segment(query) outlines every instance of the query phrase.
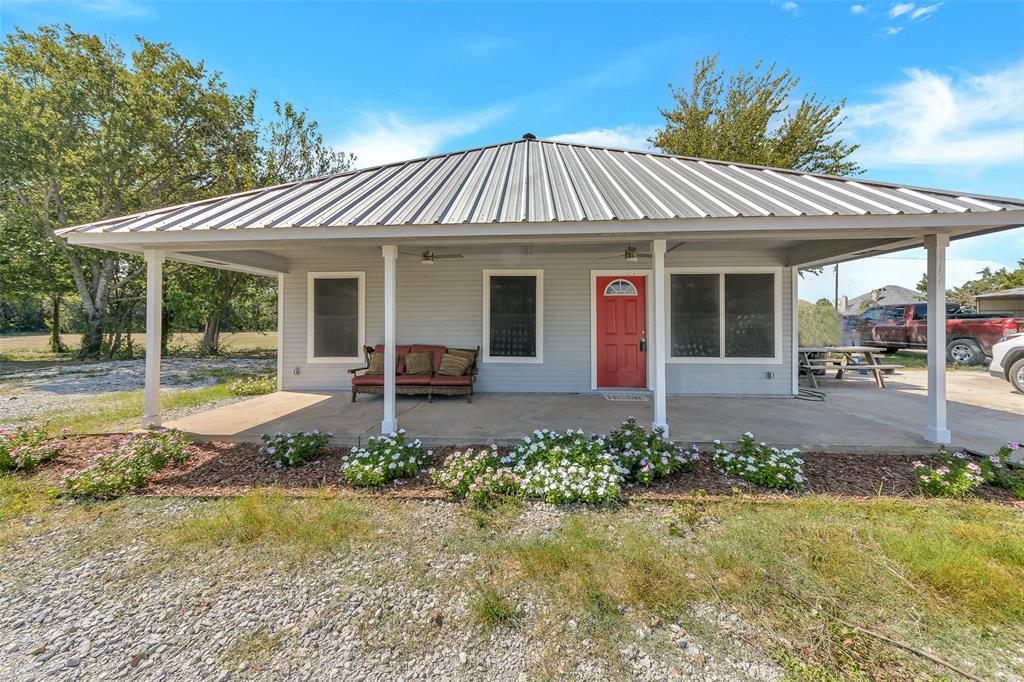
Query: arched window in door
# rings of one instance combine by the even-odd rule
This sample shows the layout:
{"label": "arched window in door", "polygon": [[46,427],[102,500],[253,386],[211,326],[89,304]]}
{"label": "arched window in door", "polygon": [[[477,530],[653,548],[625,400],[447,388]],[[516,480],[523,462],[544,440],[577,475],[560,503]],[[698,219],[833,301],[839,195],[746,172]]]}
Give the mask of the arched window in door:
{"label": "arched window in door", "polygon": [[627,280],[622,279],[612,280],[605,288],[603,296],[637,296],[637,290],[634,284]]}

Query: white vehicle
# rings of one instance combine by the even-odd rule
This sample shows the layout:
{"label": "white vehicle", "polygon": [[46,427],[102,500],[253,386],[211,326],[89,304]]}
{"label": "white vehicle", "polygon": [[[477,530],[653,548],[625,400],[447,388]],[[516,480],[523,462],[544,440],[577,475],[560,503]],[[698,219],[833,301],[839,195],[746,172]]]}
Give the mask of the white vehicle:
{"label": "white vehicle", "polygon": [[1005,337],[992,346],[992,361],[989,367],[989,373],[993,376],[1009,381],[1019,393],[1024,393],[1024,334],[1013,334]]}

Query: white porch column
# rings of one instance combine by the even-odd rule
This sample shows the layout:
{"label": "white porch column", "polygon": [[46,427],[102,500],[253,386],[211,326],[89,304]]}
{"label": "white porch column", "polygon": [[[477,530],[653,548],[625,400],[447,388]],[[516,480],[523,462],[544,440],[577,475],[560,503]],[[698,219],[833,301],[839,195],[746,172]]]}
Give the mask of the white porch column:
{"label": "white porch column", "polygon": [[654,383],[653,418],[652,428],[663,428],[667,438],[669,432],[667,420],[666,387],[667,330],[666,321],[666,283],[665,268],[666,240],[658,239],[652,241],[652,282],[654,317],[653,339],[654,359]]}
{"label": "white porch column", "polygon": [[160,403],[161,330],[162,320],[162,265],[164,261],[163,251],[147,250],[144,255],[147,269],[146,304],[145,389],[144,394],[144,415],[142,419],[142,427],[154,427],[161,425]]}
{"label": "white porch column", "polygon": [[951,434],[947,427],[946,382],[946,314],[945,281],[946,261],[945,254],[949,241],[948,235],[936,234],[925,236],[925,245],[927,252],[927,299],[928,317],[927,321],[928,423],[923,434],[928,441],[941,444],[950,444]]}
{"label": "white porch column", "polygon": [[396,380],[395,376],[396,362],[396,275],[397,245],[383,245],[382,250],[384,262],[384,415],[381,424],[381,433],[389,433],[398,430],[396,414]]}
{"label": "white porch column", "polygon": [[277,275],[277,381],[276,390],[283,391],[284,359],[284,292],[285,276],[282,272]]}

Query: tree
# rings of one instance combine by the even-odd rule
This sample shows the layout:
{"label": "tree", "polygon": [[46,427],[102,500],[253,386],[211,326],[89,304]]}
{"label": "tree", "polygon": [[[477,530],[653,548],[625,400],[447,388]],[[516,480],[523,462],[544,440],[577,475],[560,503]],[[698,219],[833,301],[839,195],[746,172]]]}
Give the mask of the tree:
{"label": "tree", "polygon": [[799,333],[799,346],[834,346],[840,344],[842,333],[842,318],[828,299],[823,298],[812,304],[806,301],[800,301],[798,307]]}
{"label": "tree", "polygon": [[33,34],[17,28],[0,47],[0,189],[5,207],[20,206],[18,227],[49,241],[64,260],[83,309],[86,326],[80,353],[89,357],[102,351],[103,335],[116,325],[110,305],[144,269],[139,259],[69,245],[55,233],[64,227],[251,187],[257,152],[257,132],[252,124],[255,94],[231,95],[219,74],[182,58],[169,45],[137,39],[138,47],[128,58],[120,48],[95,36],[76,33],[67,25],[43,27]]}
{"label": "tree", "polygon": [[843,121],[842,112],[846,100],[835,103],[820,100],[816,94],[804,94],[791,112],[789,101],[800,80],[787,68],[776,74],[776,64],[765,67],[759,60],[751,72],[740,70],[726,79],[724,70],[718,68],[718,54],[697,62],[690,88],[675,89],[669,84],[676,105],[670,110],[659,110],[666,123],[650,141],[655,147],[672,154],[838,175],[854,175],[862,171],[851,157],[859,145],[848,144],[836,135]]}
{"label": "tree", "polygon": [[[974,305],[976,296],[983,294],[1024,286],[1024,259],[1019,259],[1017,269],[1011,270],[1004,267],[994,271],[987,267],[977,273],[979,278],[965,282],[962,286],[947,289],[946,296],[948,302],[955,303],[963,307],[970,307]],[[928,283],[926,273],[917,284],[917,289],[923,293],[927,292]]]}
{"label": "tree", "polygon": [[[292,104],[274,101],[274,109],[276,118],[260,126],[260,144],[254,176],[256,186],[266,186],[346,171],[351,168],[355,156],[336,151],[324,142],[317,123],[308,119],[306,111],[296,111]],[[202,355],[220,353],[220,335],[224,322],[230,318],[232,303],[240,298],[246,299],[257,295],[265,286],[265,278],[243,273],[182,265],[177,271],[178,275],[187,285],[188,296],[177,299],[184,305],[194,306],[192,313],[197,313],[205,318],[203,326],[204,333],[197,350]]]}

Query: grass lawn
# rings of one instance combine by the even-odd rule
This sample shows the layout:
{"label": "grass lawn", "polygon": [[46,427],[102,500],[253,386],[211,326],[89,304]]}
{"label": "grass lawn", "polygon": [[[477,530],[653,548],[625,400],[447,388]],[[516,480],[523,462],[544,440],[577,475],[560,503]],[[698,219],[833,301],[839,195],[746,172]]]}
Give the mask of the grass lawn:
{"label": "grass lawn", "polygon": [[[0,358],[9,362],[71,359],[79,345],[81,336],[77,334],[62,334],[61,337],[69,352],[65,354],[56,354],[49,351],[49,336],[45,334],[17,335],[0,335]],[[221,334],[221,342],[227,354],[250,354],[276,351],[277,334],[272,332],[225,332]],[[177,333],[172,335],[169,344],[169,349],[193,347],[202,339],[202,333]],[[145,344],[145,332],[133,334],[133,341],[141,347]]]}
{"label": "grass lawn", "polygon": [[[908,369],[923,369],[927,368],[927,355],[924,351],[900,350],[893,354],[879,356],[881,362],[888,364],[890,363],[902,365]],[[977,365],[962,365],[947,362],[946,368],[951,371],[976,372],[982,372],[987,371],[987,364]]]}
{"label": "grass lawn", "polygon": [[[76,550],[83,561],[117,551],[119,544],[144,541],[158,556],[148,569],[171,581],[191,573],[190,566],[250,566],[257,576],[286,566],[297,575],[325,565],[342,580],[409,585],[438,594],[458,592],[469,596],[460,622],[445,627],[479,627],[499,638],[512,631],[543,648],[534,678],[560,679],[568,673],[580,641],[591,656],[603,657],[612,671],[622,668],[622,648],[632,645],[639,630],[652,630],[643,645],[654,650],[671,623],[726,652],[739,641],[766,653],[797,679],[957,679],[952,672],[878,635],[935,655],[986,679],[1020,673],[1018,655],[1024,640],[1024,517],[1019,509],[989,503],[882,499],[854,501],[828,497],[804,497],[763,504],[740,496],[720,502],[647,503],[616,509],[560,509],[511,501],[486,511],[456,504],[415,512],[420,502],[345,495],[291,498],[267,489],[236,498],[198,501],[184,508],[174,501],[130,497],[111,503],[78,505],[52,499],[24,479],[0,479],[0,541],[59,541],[61,528],[74,526]],[[422,581],[422,570],[442,557],[460,567],[439,580]],[[137,523],[155,504],[179,509],[170,513],[160,507],[141,534],[123,534],[121,518]],[[345,559],[353,550],[368,558],[370,574],[344,575]],[[743,625],[725,629],[716,614],[734,614]],[[522,605],[539,600],[545,608],[526,611]]]}

